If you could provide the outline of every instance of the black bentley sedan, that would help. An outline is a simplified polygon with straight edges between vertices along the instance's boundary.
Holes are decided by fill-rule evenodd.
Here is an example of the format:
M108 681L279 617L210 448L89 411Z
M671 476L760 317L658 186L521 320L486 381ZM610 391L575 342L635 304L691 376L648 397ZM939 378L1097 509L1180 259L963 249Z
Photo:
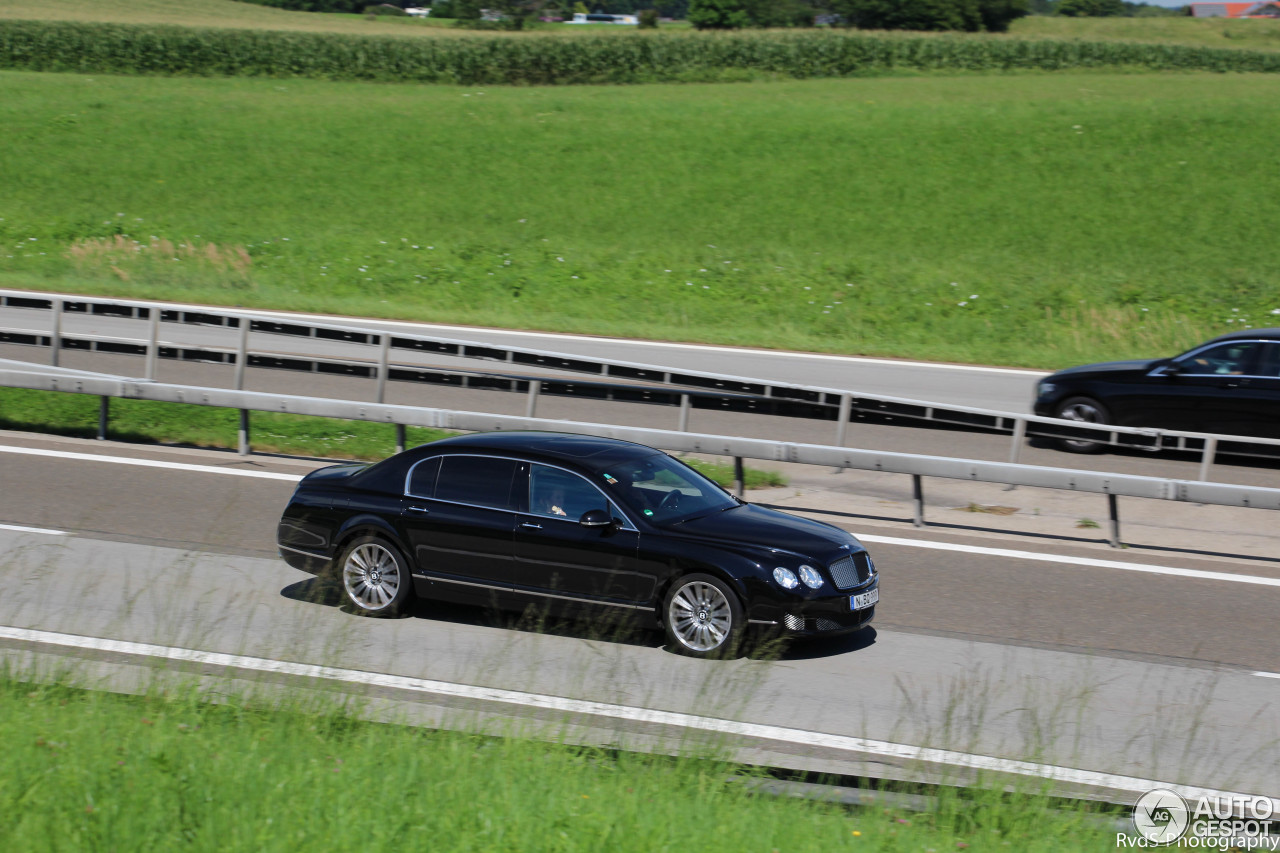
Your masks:
M848 632L870 624L879 595L879 576L864 546L838 527L745 503L682 462L650 447L611 439L547 432L500 432L458 436L423 445L371 465L347 464L318 469L301 480L278 525L279 554L292 566L316 574L334 574L357 613L393 616L416 596L517 609L539 601L558 614L592 607L658 620L676 651L699 656L718 656L735 650L749 625L767 626L784 635Z
M1208 433L1280 438L1280 328L1237 331L1213 339L1173 358L1102 363L1065 369L1039 381L1034 408L1036 415L1088 422ZM1080 452L1097 452L1103 444L1085 439L1063 439L1060 443L1064 449Z

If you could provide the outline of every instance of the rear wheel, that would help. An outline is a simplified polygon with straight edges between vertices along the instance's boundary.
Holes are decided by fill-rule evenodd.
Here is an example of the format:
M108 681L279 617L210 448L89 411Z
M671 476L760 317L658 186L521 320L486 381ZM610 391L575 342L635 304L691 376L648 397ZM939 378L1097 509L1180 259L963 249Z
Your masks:
M340 578L345 596L359 614L371 616L395 616L400 614L412 597L412 582L406 561L395 546L383 538L375 536L361 536L352 541L344 551L339 564Z
M1110 422L1109 412L1102 404L1091 398L1085 397L1071 397L1061 402L1056 409L1056 417L1071 421L1094 424L1105 424ZM1058 440L1059 446L1066 451L1080 453L1097 453L1103 450L1105 443L1094 440L1062 438Z
M680 653L700 657L722 657L736 654L741 640L746 621L742 605L737 596L725 582L714 576L695 572L679 578L671 587L664 599L662 619L666 634L673 648Z

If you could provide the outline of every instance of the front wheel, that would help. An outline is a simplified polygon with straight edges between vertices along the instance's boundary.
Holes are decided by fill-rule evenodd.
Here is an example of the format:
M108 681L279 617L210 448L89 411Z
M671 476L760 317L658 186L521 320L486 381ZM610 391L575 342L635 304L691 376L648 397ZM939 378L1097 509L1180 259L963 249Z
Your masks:
M680 653L700 657L722 657L736 654L746 622L743 608L737 596L725 582L712 575L696 573L681 577L671 587L664 599L662 619L666 634L673 648Z
M1057 406L1055 414L1058 418L1082 423L1105 424L1110 422L1110 416L1106 408L1094 399L1086 397L1072 397L1063 401ZM1094 440L1062 438L1058 440L1059 446L1066 451L1080 453L1097 453L1103 450L1105 443Z
M373 536L361 536L352 541L344 551L339 563L342 588L347 599L361 615L389 617L399 615L412 598L412 580L405 560L396 547L381 537Z

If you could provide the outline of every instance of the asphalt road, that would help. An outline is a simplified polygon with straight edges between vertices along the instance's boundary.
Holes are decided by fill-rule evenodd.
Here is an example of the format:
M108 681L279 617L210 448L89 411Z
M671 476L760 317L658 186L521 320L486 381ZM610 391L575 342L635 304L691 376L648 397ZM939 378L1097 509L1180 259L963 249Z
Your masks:
M0 601L0 624L316 663L662 709L1015 758L1035 757L1065 766L1264 793L1280 792L1280 679L1258 674L1280 671L1274 616L1280 606L1280 564L1223 554L1107 554L1141 569L1146 564L1208 570L1210 577L1187 577L1043 561L1037 556L1097 557L1097 549L1060 539L1018 543L1020 556L992 556L972 549L1002 543L976 531L920 531L884 520L846 519L842 524L856 534L899 540L870 546L882 571L883 596L873 633L798 644L778 663L746 660L723 664L683 659L664 650L658 633L602 637L591 623L555 624L548 633L523 630L514 619L479 610L424 603L407 620L367 620L347 614L310 579L274 558L274 525L296 478L316 462L8 435L0 446L61 454L37 456L0 450L0 567L7 593ZM68 457L67 453L93 453L159 463L160 468ZM173 467L177 463L253 474L249 476Z

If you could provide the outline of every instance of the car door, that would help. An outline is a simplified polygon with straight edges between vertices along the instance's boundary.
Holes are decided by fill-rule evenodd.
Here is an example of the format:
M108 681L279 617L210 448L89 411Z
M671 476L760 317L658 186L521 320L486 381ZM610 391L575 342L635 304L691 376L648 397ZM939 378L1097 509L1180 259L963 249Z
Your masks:
M418 572L434 580L506 589L510 587L515 519L513 491L521 463L513 459L478 455L449 454L422 460L410 470L400 520Z
M623 514L594 484L578 474L552 465L530 463L527 502L518 517L515 538L515 589L570 598L587 597L632 602L649 600L657 583L654 571L646 571L638 556L639 533ZM584 513L593 509L605 510L617 521L613 527L584 527L579 521Z
M1173 387L1177 389L1181 413L1179 420L1183 425L1175 428L1204 432L1243 435L1255 434L1263 426L1259 421L1256 397L1261 386L1255 383L1255 374L1264 342L1253 340L1238 340L1220 343L1191 352L1177 361L1178 373L1171 377Z

